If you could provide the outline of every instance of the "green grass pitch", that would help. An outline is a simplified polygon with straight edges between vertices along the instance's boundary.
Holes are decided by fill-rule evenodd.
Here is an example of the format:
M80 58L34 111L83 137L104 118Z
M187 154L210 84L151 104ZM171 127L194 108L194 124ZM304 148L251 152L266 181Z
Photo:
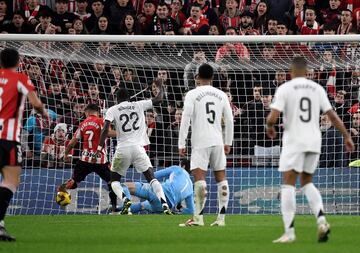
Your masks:
M260 253L284 252L319 253L323 252L328 253L345 253L360 252L360 216L328 216L328 220L331 224L332 231L328 243L319 244L316 240L316 229L314 216L297 216L295 221L297 238L296 243L285 245L275 245L270 242L281 235L283 231L281 217L264 215L251 216L247 215L227 215L227 227L210 227L209 224L215 219L214 215L205 216L206 226L181 228L177 225L186 220L188 216L141 215L126 216L70 215L66 216L59 215L55 216L11 216L6 218L7 230L17 237L16 243L0 242L0 252L13 253L58 253L64 253L68 252L77 253L91 253L95 252L108 253L115 252L119 253L128 252L145 253L154 252L159 253L164 252L171 253L202 252L207 253L214 252L219 253L232 252L249 253L253 252Z

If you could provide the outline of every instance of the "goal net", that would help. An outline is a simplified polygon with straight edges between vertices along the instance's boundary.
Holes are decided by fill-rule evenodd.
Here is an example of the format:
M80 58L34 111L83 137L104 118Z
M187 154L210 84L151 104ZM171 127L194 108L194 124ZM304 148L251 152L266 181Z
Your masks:
M76 130L78 125L84 118L83 112L85 104L96 103L101 107L103 115L115 102L113 95L117 87L127 87L133 101L150 98L157 94L159 83L165 87L165 98L161 105L146 112L147 130L151 143L146 149L155 169L178 164L180 160L178 153L177 144L184 97L186 92L196 87L195 77L198 66L204 62L210 63L215 70L213 85L227 93L234 116L234 141L231 153L227 158L227 174L231 192L228 212L234 214L279 214L279 197L281 178L277 169L281 147L282 125L277 126L279 136L271 141L265 134L265 120L276 88L284 82L290 80L289 63L295 55L304 55L309 63L308 78L320 83L326 90L333 106L353 136L357 148L356 152L349 154L344 151L343 139L324 115L319 120L323 137L322 152L314 180L322 193L326 212L336 214L359 214L359 201L360 175L358 167L349 167L349 163L359 159L360 113L359 109L360 65L360 36L216 36L198 37L158 36L154 37L138 36L55 36L1 35L0 48L13 47L18 49L21 55L21 65L19 70L28 74L34 84L39 95L49 111L52 119L49 124L43 120L27 105L23 120L22 143L24 162L20 186L8 212L15 214L106 213L109 206L108 188L97 175L91 174L75 190L71 190L72 203L64 208L57 205L54 200L57 186L71 177L73 165L78 158L80 145L75 148L72 163L64 163L63 158L65 146ZM209 189L209 197L206 206L206 213L215 213L217 209L217 191L216 184L210 171L207 178ZM310 213L300 189L297 193L297 212ZM124 181L145 181L141 175L130 169ZM113 139L108 141L109 156L113 154L117 142Z

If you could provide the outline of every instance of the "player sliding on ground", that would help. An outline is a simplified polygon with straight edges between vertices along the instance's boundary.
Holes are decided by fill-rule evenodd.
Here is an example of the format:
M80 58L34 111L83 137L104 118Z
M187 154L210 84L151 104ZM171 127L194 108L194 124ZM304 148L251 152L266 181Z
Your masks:
M161 183L170 208L178 211L183 214L193 214L194 212L193 185L189 175L190 171L190 165L188 160L182 160L180 166L174 166L154 172L155 178L161 181L167 179ZM153 213L162 213L162 206L159 200L149 184L145 184L140 182L126 182L123 188L126 195L130 200L130 194L146 200L139 203L133 203L131 206L131 213L137 213L144 210ZM185 201L186 208L181 206L182 201Z
M11 236L5 229L4 218L10 202L20 182L21 167L22 159L20 140L20 132L22 125L22 119L26 97L28 98L30 103L38 113L48 121L49 117L43 105L36 94L35 88L27 75L15 72L19 65L20 56L18 52L14 49L7 48L0 52L0 142L0 168L2 179L0 186L0 241L15 241L15 237Z
M281 211L285 228L285 232L279 239L272 241L275 243L289 243L295 241L296 237L295 235L294 220L296 208L296 201L295 184L299 174L302 189L317 220L318 230L318 242L327 242L330 231L330 226L326 221L321 194L312 182L312 177L318 164L321 147L321 134L319 126L320 110L328 116L332 123L343 135L346 149L350 152L354 150L354 144L348 132L345 128L343 123L332 108L325 90L318 84L310 80L306 79L307 67L306 60L302 57L295 57L291 66L291 70L292 80L281 85L277 90L275 94L275 99L271 107L271 111L267 119L267 133L270 138L276 138L276 131L274 127L281 113L283 113L284 132L283 137L283 145L280 158L279 171L283 173L283 184L281 190Z
M233 139L233 117L229 101L226 94L218 89L211 86L213 78L213 68L208 64L203 64L198 68L197 83L197 87L187 93L184 103L184 107L180 129L179 140L179 152L181 156L185 156L186 152L185 142L187 137L190 124L192 129L191 138L192 149L191 160L191 170L195 180L194 186L195 208L195 213L193 218L179 226L204 226L203 213L207 195L207 187L205 179L207 170L210 162L210 167L214 170L214 174L218 190L218 203L219 213L216 221L211 224L211 226L225 226L225 215L229 199L229 188L225 173L226 161L226 156L230 151ZM223 119L225 126L225 136L223 141L222 124Z
M138 172L142 172L148 182L161 203L164 214L172 214L167 202L161 185L155 177L150 160L146 153L144 146L149 144L149 139L146 133L146 125L144 111L151 109L155 105L161 103L164 94L163 87L160 87L158 95L152 99L135 102L129 102L129 95L127 90L123 88L119 88L116 93L117 105L113 106L107 110L103 129L101 135L100 143L97 149L99 153L103 148L110 124L115 121L117 137L117 147L111 165L111 184L112 188L118 197L123 200L124 205L122 212L125 214L131 205L131 201L126 196L120 183L121 177L125 177L127 169L132 164Z
M79 141L83 142L80 160L78 160L74 169L72 178L58 187L58 191L62 191L66 192L67 189L76 189L79 183L83 181L89 173L95 172L103 180L108 184L109 190L109 195L113 213L116 212L117 198L110 185L110 175L109 164L107 160L107 154L104 148L100 154L97 154L96 159L92 161L97 149L98 143L99 145L101 131L105 120L99 116L100 108L95 104L90 104L86 106L85 111L86 119L81 123L66 149L64 158L66 162L70 162L70 158L69 154ZM115 131L111 131L110 137L116 137Z

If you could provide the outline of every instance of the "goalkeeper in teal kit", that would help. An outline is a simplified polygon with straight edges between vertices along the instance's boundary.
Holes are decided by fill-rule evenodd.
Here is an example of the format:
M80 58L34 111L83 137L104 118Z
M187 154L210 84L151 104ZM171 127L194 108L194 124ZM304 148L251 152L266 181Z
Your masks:
M155 172L155 178L160 181L168 203L170 208L174 210L177 210L184 214L194 214L193 184L189 175L189 161L182 161L181 166L172 166ZM130 208L132 213L136 213L144 210L153 213L162 213L163 209L159 200L148 183L134 182L128 182L123 185L124 192L130 200L130 194L145 200L145 201L138 203L133 203ZM185 207L182 207L182 202L185 201Z

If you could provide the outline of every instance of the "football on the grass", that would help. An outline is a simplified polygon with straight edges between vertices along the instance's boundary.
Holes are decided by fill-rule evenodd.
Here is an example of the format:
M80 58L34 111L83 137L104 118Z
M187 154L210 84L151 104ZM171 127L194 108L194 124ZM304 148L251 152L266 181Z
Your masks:
M56 196L56 203L60 205L61 206L65 206L71 203L71 195L69 193L61 191L59 191Z

